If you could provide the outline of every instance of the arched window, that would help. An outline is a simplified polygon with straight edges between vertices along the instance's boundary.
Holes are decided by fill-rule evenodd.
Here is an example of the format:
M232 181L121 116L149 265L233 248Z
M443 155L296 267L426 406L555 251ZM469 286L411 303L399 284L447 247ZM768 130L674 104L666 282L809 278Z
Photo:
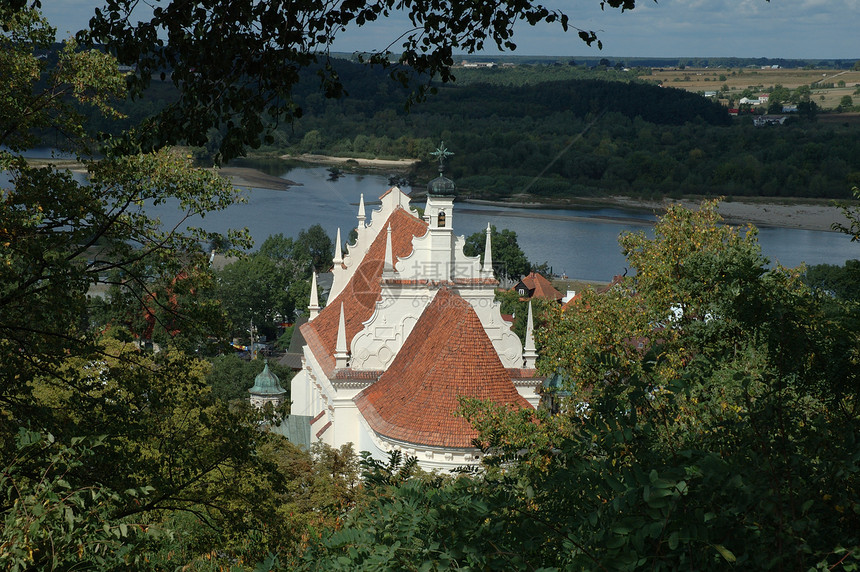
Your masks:
M439 211L439 212L437 216L437 227L445 227L446 219L446 215L444 211Z

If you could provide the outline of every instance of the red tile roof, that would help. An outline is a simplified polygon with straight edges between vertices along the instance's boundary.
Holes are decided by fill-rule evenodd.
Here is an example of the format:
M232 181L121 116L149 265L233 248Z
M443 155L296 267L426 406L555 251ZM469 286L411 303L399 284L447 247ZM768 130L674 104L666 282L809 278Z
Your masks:
M449 280L417 279L383 278L381 282L387 285L413 285L433 287L446 286L493 285L497 285L498 281L493 278L456 278Z
M347 346L362 327L362 323L372 315L381 292L380 279L383 269L387 235L386 228L390 222L392 230L392 248L395 259L408 256L412 251L412 237L425 235L427 226L425 222L410 214L402 208L397 208L382 225L382 229L378 234L348 283L337 297L326 306L315 319L301 327L301 332L323 369L329 373L335 368L335 361L333 355L335 349L341 302L344 306Z
M545 298L553 300L559 300L564 297L558 290L554 288L550 281L538 273L532 272L521 280L532 292L531 298Z
M363 390L354 400L365 419L376 432L389 438L425 446L469 448L477 435L467 420L455 415L459 396L486 399L519 407L530 407L527 401L519 395L470 303L446 288L441 288L421 316L393 362L377 382Z

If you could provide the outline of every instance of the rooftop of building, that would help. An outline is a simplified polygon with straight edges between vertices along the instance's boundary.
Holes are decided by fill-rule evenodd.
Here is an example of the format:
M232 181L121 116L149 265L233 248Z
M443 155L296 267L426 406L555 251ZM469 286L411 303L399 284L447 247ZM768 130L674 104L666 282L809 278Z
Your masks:
M457 415L461 397L483 399L516 407L531 407L518 393L512 382L510 372L504 368L475 311L469 303L447 288L441 288L421 316L391 366L382 374L377 382L363 390L354 401L373 430L386 438L426 446L452 448L470 448L477 434L466 419Z

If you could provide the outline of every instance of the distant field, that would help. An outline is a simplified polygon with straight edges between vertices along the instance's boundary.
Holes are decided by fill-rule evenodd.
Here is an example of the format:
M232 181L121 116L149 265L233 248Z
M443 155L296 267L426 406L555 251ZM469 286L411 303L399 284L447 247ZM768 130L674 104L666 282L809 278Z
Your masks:
M802 85L809 85L812 90L812 98L823 110L836 108L844 95L852 96L856 104L860 103L860 95L853 94L860 86L860 71L846 70L804 69L696 68L679 69L675 68L654 68L649 79L662 81L665 85L695 92L704 91L720 91L728 85L728 95L739 94L749 87L756 92L767 92L770 87L780 85L793 90ZM824 88L821 84L834 84L833 88ZM838 87L840 81L844 81L845 87Z

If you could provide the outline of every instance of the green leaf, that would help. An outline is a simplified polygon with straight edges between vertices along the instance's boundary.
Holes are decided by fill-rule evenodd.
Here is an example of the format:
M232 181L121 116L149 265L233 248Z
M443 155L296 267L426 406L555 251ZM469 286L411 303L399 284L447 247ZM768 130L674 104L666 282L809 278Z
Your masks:
M677 547L679 542L678 538L678 534L677 531L673 531L670 535L668 539L668 543L669 547L671 550L675 550Z
M718 545L714 545L715 549L722 555L725 560L732 563L736 561L735 555L729 550L722 545L716 544Z

